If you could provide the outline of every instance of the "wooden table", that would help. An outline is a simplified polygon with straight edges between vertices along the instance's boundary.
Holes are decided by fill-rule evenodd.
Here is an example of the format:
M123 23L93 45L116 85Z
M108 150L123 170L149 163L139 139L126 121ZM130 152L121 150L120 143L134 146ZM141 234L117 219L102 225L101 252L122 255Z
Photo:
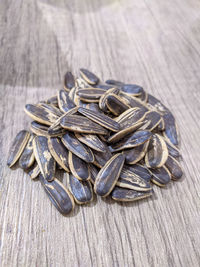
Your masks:
M196 267L200 264L200 143L200 2L196 0L143 1L131 0L96 0L20 1L3 0L0 4L0 120L1 124L0 141L0 266L61 266L74 267L149 266L189 266ZM64 217L58 213L45 194L39 182L34 182L20 169L13 171L6 166L6 160L10 143L20 129L29 127L30 120L23 111L25 103L33 103L54 95L62 86L64 72L70 70L77 74L80 67L91 69L103 79L113 78L132 83L141 84L149 92L161 99L175 114L181 133L181 150L183 157L184 178L179 182L173 182L165 189L155 188L155 196L148 200L126 204L117 204L110 200L97 199L92 204L77 208L70 216Z

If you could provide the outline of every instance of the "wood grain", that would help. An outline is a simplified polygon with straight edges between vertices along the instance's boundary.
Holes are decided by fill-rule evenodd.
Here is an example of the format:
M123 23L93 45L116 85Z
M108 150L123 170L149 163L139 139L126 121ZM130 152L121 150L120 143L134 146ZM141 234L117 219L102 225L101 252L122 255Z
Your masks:
M196 0L143 1L131 0L68 0L48 1L44 0L24 1L1 0L0 7L0 118L1 126L0 141L0 266L79 266L84 267L109 266L191 266L195 267L200 265L200 229L199 225L200 213L200 82L200 2ZM155 188L155 197L132 204L117 204L110 200L97 199L94 203L76 209L72 215L65 217L59 214L46 197L39 182L32 182L26 174L20 169L13 171L7 168L6 163L10 143L19 129L28 128L30 120L24 113L23 108L25 104L48 98L61 88L65 71L70 70L76 73L81 66L91 69L103 79L114 78L143 85L146 90L161 99L175 114L181 133L181 151L183 156L184 178L181 182L172 183L165 189Z

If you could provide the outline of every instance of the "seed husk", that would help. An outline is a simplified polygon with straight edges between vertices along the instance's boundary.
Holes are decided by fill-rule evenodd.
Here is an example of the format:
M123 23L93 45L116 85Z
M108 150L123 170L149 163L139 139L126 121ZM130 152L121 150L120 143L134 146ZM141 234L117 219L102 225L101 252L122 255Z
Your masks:
M11 167L17 162L23 152L28 141L30 137L30 133L28 131L24 130L21 130L16 136L10 148L7 163L8 166Z
M143 102L138 98L131 95L129 95L121 91L119 94L119 97L123 100L125 104L129 106L131 108L137 107L139 108L143 108L147 111L149 111L148 107L147 107L146 103Z
M164 115L163 114L163 118L165 126L164 134L165 138L169 140L173 145L178 146L178 130L177 125L175 121L175 119L171 112L168 113Z
M142 131L137 131L132 134L129 135L122 140L116 143L111 145L112 149L116 152L116 151L120 151L124 149L132 148L143 144L149 140L151 138L152 134L150 131L144 130L140 130Z
M50 112L54 114L58 117L62 116L63 114L63 112L58 108L50 104L44 103L39 104L38 106L42 107L48 112Z
M181 157L181 155L179 149L171 143L171 142L164 138L165 141L168 149L169 155L173 157L173 158L177 158Z
M55 179L51 182L49 182L40 174L39 179L40 177L40 181L43 186L44 189L52 203L57 209L60 213L65 214L65 215L71 212L74 208L74 206L75 206L73 197L70 192L58 179L54 178Z
M80 142L79 141L74 135L73 133L67 132L61 139L63 143L67 148L70 151L76 155L80 158L89 163L90 162L94 162L94 156L90 148L89 148Z
M95 159L96 160L92 163L99 168L102 168L106 163L112 156L112 154L106 144L105 143L105 147L106 151L105 152L101 152L93 150L93 154Z
M141 86L134 84L123 84L120 88L123 92L134 95L140 95L143 89Z
M100 97L107 91L99 88L87 88L85 89L81 89L76 92L76 93L80 98L82 100L86 102L99 102Z
M50 128L46 125L39 123L36 121L32 121L31 124L30 128L31 132L35 134L36 135L44 136L48 136L49 135L48 132L48 128Z
M98 83L99 82L99 78L93 73L86 69L82 68L80 70L81 77L88 83L92 85L94 85Z
M90 181L81 181L71 174L69 176L69 180L70 190L77 204L85 204L92 201L93 199L93 190Z
M32 166L35 160L35 157L33 151L33 142L34 136L33 133L30 137L28 142L23 152L20 157L19 162L19 166L23 169L27 169Z
M117 95L119 93L120 89L118 88L111 88L109 89L104 93L99 100L99 106L102 111L107 112L108 112L107 103L107 98L110 94L114 94Z
M114 87L115 86L103 84L97 84L99 85L94 85L95 89L96 88L102 89L107 91L108 90Z
M115 119L120 125L120 128L123 129L131 127L134 124L139 122L143 120L146 114L146 109L142 107L143 108L134 107L136 108L131 108L122 113L122 114Z
M120 187L131 189L138 191L149 191L152 189L150 183L148 182L139 175L132 171L131 168L124 166L121 171L119 179L117 181L116 185Z
M58 104L61 111L65 113L75 107L75 106L74 102L70 99L68 92L65 90L60 90L58 93L58 97L57 95L58 100Z
M102 152L106 152L105 146L104 144L97 135L89 134L83 134L75 133L76 138L81 142L88 146L89 147L97 151Z
M125 162L128 164L133 165L131 164L136 164L138 162L142 159L143 159L146 153L149 143L149 141L145 142L145 143L138 146L134 147L133 148L124 150L123 153L125 156Z
M38 164L37 163L36 161L35 163L30 169L28 173L28 175L29 175L31 179L35 179L38 178L38 177L40 173L40 169Z
M118 87L120 87L124 85L124 83L123 82L111 79L107 80L106 79L105 83L111 85Z
M25 107L25 112L34 120L42 124L48 125L51 126L59 117L59 116L55 114L51 111L49 109L45 108L44 107L40 105L41 106L36 105L28 104Z
M69 151L68 158L69 166L70 170L75 177L80 180L84 181L89 180L91 176L90 175L89 165L84 161L80 158L76 156L76 155Z
M173 180L178 180L182 177L183 173L182 169L181 168L180 163L174 158L170 156L168 156L168 158L165 164L165 165L170 172Z
M145 157L145 162L147 167L150 168L157 168L162 167L165 163L168 157L168 151L167 146L162 136L161 136L157 134L153 134L149 142L148 150Z
M146 198L151 196L152 194L152 192L151 191L145 192L141 192L130 189L122 188L116 186L112 192L111 196L113 197L111 198L117 201L121 201L126 202L134 201Z
M143 119L144 124L142 125L140 129L144 130L148 130L152 131L157 127L161 120L161 116L158 112L154 111L149 111L148 113L147 111Z
M130 166L126 165L126 168L130 169L133 172L137 175L138 175L148 182L150 181L152 175L151 174L148 168L143 165L139 164L135 164Z
M113 113L113 114L117 116L119 115L130 108L130 106L125 103L119 96L112 93L111 93L107 96L106 100L106 104L109 111Z
M52 105L56 107L58 107L58 102L57 95L52 97L51 97L47 99L46 103Z
M78 115L67 115L61 119L60 123L62 127L71 131L83 133L98 134L107 135L108 133L108 131L104 128L98 124L85 117Z
M69 172L68 157L68 151L61 141L60 138L55 137L52 137L48 138L48 146L51 154L55 160L65 171Z
M93 185L94 184L99 171L96 166L92 165L94 164L89 164L90 176L90 181Z
M115 132L119 131L120 127L119 123L115 121L109 117L101 113L95 112L89 109L87 109L80 107L77 111L91 120L105 128Z
M64 77L64 86L65 90L69 91L73 88L75 87L75 81L74 77L72 73L68 71L68 73L67 71Z
M104 166L100 171L97 176L95 182L94 186L94 190L96 194L101 196L104 197L108 196L114 187L120 175L122 168L123 167L125 158L123 154L119 153L115 155L104 165Z
M162 115L166 114L166 113L170 112L168 108L166 108L166 106L162 104L160 100L159 100L155 97L150 94L148 94L148 101L147 106L152 110L154 110L158 112Z
M162 167L154 169L149 169L149 170L151 173L152 174L151 181L155 184L161 187L162 187L169 183L171 179L171 175L168 169L164 166L162 166Z
M52 156L48 147L48 138L43 136L36 136L33 141L33 149L36 160L39 166L41 172L44 177L47 181L51 181L54 179L55 169L56 166L54 158Z

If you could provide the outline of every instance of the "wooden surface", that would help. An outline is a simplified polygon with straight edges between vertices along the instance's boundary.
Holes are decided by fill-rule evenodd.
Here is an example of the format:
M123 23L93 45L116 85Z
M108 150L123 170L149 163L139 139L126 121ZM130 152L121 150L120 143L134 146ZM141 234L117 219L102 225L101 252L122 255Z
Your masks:
M0 6L0 176L0 266L61 266L76 267L147 266L191 266L196 267L200 265L200 129L200 2L196 0L171 0L167 1L145 0L95 0L21 1L1 0ZM91 69L103 79L112 78L143 85L146 90L161 99L175 114L181 133L181 151L183 156L184 178L180 182L172 183L165 189L155 188L155 196L149 200L126 204L117 204L108 199L104 200L98 199L90 205L76 208L73 214L67 217L60 215L47 198L39 182L34 182L20 169L13 171L6 166L6 160L10 143L19 130L28 127L30 120L23 111L23 105L51 97L62 85L63 75L68 69L76 73L81 66Z

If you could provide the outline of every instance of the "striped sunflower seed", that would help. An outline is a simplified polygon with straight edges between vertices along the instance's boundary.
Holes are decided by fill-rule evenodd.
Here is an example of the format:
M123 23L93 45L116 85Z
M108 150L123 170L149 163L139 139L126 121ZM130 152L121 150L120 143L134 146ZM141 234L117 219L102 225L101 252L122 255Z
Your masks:
M74 102L70 99L68 92L65 90L60 90L58 93L58 97L57 95L58 101L58 105L61 111L65 113L66 112L74 108L75 106Z
M50 151L51 154L55 160L65 171L69 172L68 157L68 151L61 141L60 138L55 137L51 137L49 138L48 139L48 147Z
M82 68L80 70L81 77L89 84L94 85L98 83L99 82L99 78L93 73L86 69Z
M35 121L32 121L31 124L30 128L31 132L35 134L36 135L43 136L47 136L49 135L48 132L49 127L46 125L39 123Z
M125 162L128 164L133 165L131 164L136 164L138 162L142 159L143 159L146 153L149 143L149 141L145 142L145 143L138 146L134 147L133 148L124 150L123 153L125 156Z
M38 122L49 126L56 121L59 117L59 116L54 113L48 109L47 109L42 106L35 105L29 104L28 103L25 107L25 112L34 120Z
M43 136L36 136L33 141L33 149L36 160L39 166L41 172L44 177L47 181L51 181L54 179L55 169L56 166L54 158L52 156L48 147L48 138Z
M89 109L87 109L80 107L77 111L91 120L105 128L115 132L119 131L120 127L119 123L115 121L109 117L101 113L98 113L93 111Z
M122 188L120 188L116 186L112 192L111 196L113 197L111 198L117 201L121 201L126 202L134 201L146 198L151 196L152 194L152 192L151 191L147 192L141 192L130 189Z
M135 164L131 166L126 165L126 168L130 169L131 171L132 172L137 175L141 177L143 177L141 178L148 182L150 182L151 176L152 176L148 168L147 168L143 165L139 164Z
M120 89L118 88L112 88L108 89L104 95L103 94L99 100L99 106L102 111L107 112L108 112L107 103L107 98L110 94L114 94L117 95L119 93Z
M163 133L166 139L168 139L173 145L178 146L179 142L178 143L179 137L178 128L174 117L171 112L167 113L168 114L163 115L164 125L165 125L165 129Z
M148 150L145 157L145 163L148 168L157 168L162 167L165 163L168 157L168 151L167 146L164 140L161 135L155 134L151 137L151 138L149 142Z
M148 108L146 104L146 103L143 102L138 98L131 95L129 95L121 91L119 94L119 96L123 101L123 102L131 108L137 107L139 108L143 108L147 111L146 112L150 110Z
M181 155L179 149L166 139L164 138L165 141L168 149L169 155L173 157L173 158L177 158L181 157Z
M76 93L80 98L82 100L85 102L99 102L100 97L107 91L99 88L87 88L85 89L81 89L76 92Z
M67 132L61 139L66 148L70 151L76 155L80 158L89 163L90 162L94 162L94 156L91 150L86 146L80 142L78 140L74 135L73 133Z
M140 95L143 89L141 86L134 84L123 84L120 88L123 92L137 96L138 95Z
M44 103L39 104L38 106L42 107L48 112L50 112L54 114L58 117L62 116L63 114L63 112L58 108L50 104Z
M173 180L178 180L182 177L183 173L182 169L181 168L180 163L174 158L170 156L168 156L168 158L165 164L165 165L170 172Z
M78 157L74 154L69 151L68 158L69 166L70 170L75 177L80 180L84 181L89 180L91 176L90 177L90 172L88 164L80 158Z
M62 127L71 131L83 133L97 134L106 135L108 134L108 131L104 128L98 124L85 117L78 115L67 115L61 119L60 123Z
M28 175L29 175L31 179L35 179L38 178L38 177L40 173L40 169L38 164L37 163L36 161L35 163L31 168L28 173Z
M124 83L120 81L109 79L110 80L106 80L105 83L111 85L118 87L120 87L124 85Z
M52 97L51 97L47 99L46 103L54 106L58 108L58 102L57 95Z
M136 108L131 108L122 113L122 114L115 119L120 125L120 128L123 129L130 127L134 124L141 121L145 118L146 112L146 108L141 107L143 108L134 107Z
M96 166L92 165L94 164L89 164L90 176L91 174L90 181L93 185L94 184L99 171Z
M23 169L27 169L32 166L35 160L35 157L33 151L33 142L34 136L33 133L30 137L28 142L21 156L20 157L19 162L19 166Z
M122 140L116 143L111 145L111 149L112 148L114 152L123 150L124 149L132 148L143 144L149 140L151 138L152 134L150 131L144 130L140 130L142 131L137 131L134 133L129 135Z
M142 102L147 103L148 99L148 95L146 91L143 89L139 95L137 96Z
M96 160L92 163L99 168L102 168L106 163L112 156L112 154L106 144L105 143L105 147L106 151L105 152L101 152L93 150L93 154L95 159Z
M94 85L95 89L96 88L102 89L107 91L108 90L114 87L112 85L98 84L99 85Z
M81 181L75 177L71 174L69 176L69 180L70 190L77 204L85 204L92 201L93 199L93 190L90 181Z
M112 93L111 93L107 96L106 101L106 105L109 111L113 113L113 114L117 116L119 115L130 108L130 106L125 103L122 98L119 97L119 96Z
M118 180L117 181L116 185L120 187L131 189L138 191L149 191L152 189L150 183L148 182L140 176L131 170L131 168L124 166L120 174L120 176Z
M147 111L143 120L143 124L140 129L144 130L148 130L153 131L158 125L161 121L161 116L158 112L154 111L149 111L148 113Z
M75 133L75 135L78 140L86 145L91 148L97 151L102 152L106 152L106 149L104 144L97 135L89 134L83 134Z
M120 175L122 168L123 167L125 158L123 154L119 153L115 155L104 165L104 166L100 171L97 176L95 182L94 186L94 190L96 194L101 196L104 197L108 196L114 187Z
M75 80L73 74L71 72L67 72L64 77L64 86L65 90L69 91L73 88L75 87Z
M21 130L16 136L10 148L7 163L8 166L11 167L17 162L24 150L26 145L29 140L30 136L30 133L28 131L24 130Z
M71 212L74 208L74 206L75 206L73 197L69 191L58 179L54 178L55 179L51 182L49 182L41 175L39 176L40 180L40 181L44 189L52 203L61 214L67 214Z
M149 169L149 170L151 173L152 174L151 181L155 184L161 187L162 187L169 183L171 179L171 175L168 169L164 166L162 166L162 167L154 169Z

